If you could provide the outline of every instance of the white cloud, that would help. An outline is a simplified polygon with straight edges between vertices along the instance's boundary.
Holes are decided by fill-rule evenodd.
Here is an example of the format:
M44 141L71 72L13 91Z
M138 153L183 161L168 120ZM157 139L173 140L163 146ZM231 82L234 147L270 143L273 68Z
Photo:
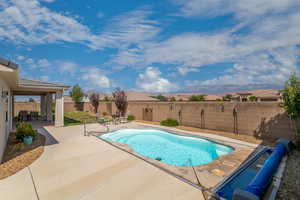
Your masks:
M199 72L199 69L194 67L184 67L180 66L182 67L177 67L178 72L182 75L186 75L187 73L194 72Z
M27 58L25 62L28 64L33 64L34 62L35 61L31 58L28 58L28 60Z
M175 83L171 83L170 81L166 79L161 77L161 72L156 68L152 67L148 67L144 73L138 75L138 79L136 81L136 86L140 89L144 91L151 92L168 92L177 89L177 85Z
M39 0L44 2L51 3L55 1L56 0Z
M44 67L42 68L48 67L52 64L46 59L44 57L43 59L39 59L37 62L37 66L40 67Z
M115 17L108 22L109 25L105 27L105 30L100 34L92 38L92 42L90 45L91 48L99 49L108 48L127 49L128 46L133 45L142 45L143 43L153 39L160 32L160 28L157 26L157 22L152 20L148 20L147 17L153 13L149 11L144 9L141 9L123 14L119 16Z
M98 12L97 15L98 18L102 18L106 15L102 12Z
M154 41L146 43L144 46L137 48L129 48L118 53L115 59L118 61L118 65L131 66L131 67L155 65L156 63L173 66L177 71L183 75L191 71L198 71L197 68L213 64L233 63L235 67L231 68L231 72L203 83L208 84L222 83L239 84L262 83L283 84L285 79L288 77L291 71L298 71L299 57L299 47L296 46L300 44L300 10L290 8L290 11L280 15L264 16L259 20L244 24L243 21L234 27L214 33L187 33L173 36L165 40L158 42ZM270 10L272 10L274 5L270 5ZM282 10L278 8L277 11Z
M91 84L89 87L90 88L98 87L99 88L110 88L111 84L111 82L109 78L105 75L105 72L98 68L94 67L89 67L82 70L82 72L83 74L81 78Z
M266 83L274 85L282 85L292 72L299 72L297 65L299 58L296 56L300 54L300 50L298 48L290 47L288 48L281 48L273 50L267 53L254 54L242 59L239 61L223 75L219 77L199 83L199 85L236 85L257 84L261 84Z
M49 76L45 75L43 75L39 78L43 81L48 82L49 80Z
M239 19L254 18L252 17L258 18L261 16L268 14L275 14L283 12L293 8L297 8L300 4L299 0L250 0L252 1L246 0L175 0L171 1L181 6L180 10L182 15L189 16L221 16L227 14L234 14L235 17Z
M22 61L26 59L26 57L21 55L17 55L16 59L17 57L17 61L18 60Z
M76 71L78 67L78 65L76 63L68 61L57 61L56 60L55 65L57 65L59 70L60 70L61 73L65 73L65 72L69 73L73 74L72 73L76 72Z
M119 48L133 44L139 44L139 43L150 39L158 33L159 29L156 25L155 21L148 20L145 18L152 13L146 9L142 9L126 13L116 17L111 20L103 31L98 34L92 33L88 26L81 23L74 17L60 13L54 12L40 4L38 0L11 0L7 1L1 2L0 13L0 39L13 42L19 44L38 44L53 43L61 41L79 43L83 44L93 49L114 48Z
M42 6L37 0L12 0L3 2L0 11L0 37L3 39L9 40L16 43L24 43L37 44L50 43L58 41L78 42L85 43L87 38L91 37L89 29L85 26L81 24L74 19L52 11L47 8Z

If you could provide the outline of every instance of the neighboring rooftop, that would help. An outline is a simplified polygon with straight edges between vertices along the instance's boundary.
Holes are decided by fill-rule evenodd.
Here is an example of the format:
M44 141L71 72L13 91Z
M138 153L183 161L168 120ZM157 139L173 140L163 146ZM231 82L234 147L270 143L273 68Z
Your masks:
M258 97L267 98L279 97L281 94L280 90L270 89L262 89L258 90L253 90L241 92L234 93L233 95L249 95Z
M140 92L136 91L128 90L130 91L125 91L126 97L127 95L127 100L130 101L159 101L158 99L151 97L151 94L147 93Z

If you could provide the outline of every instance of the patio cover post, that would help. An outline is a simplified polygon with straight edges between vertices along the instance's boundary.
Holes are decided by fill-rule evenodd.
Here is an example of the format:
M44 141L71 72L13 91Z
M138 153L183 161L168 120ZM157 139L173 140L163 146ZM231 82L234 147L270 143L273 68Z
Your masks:
M63 90L60 90L56 92L56 96L55 109L55 126L60 127L60 126L64 126L64 105Z
M9 99L8 105L9 107L9 111L8 115L9 119L8 118L9 122L9 131L12 131L13 125L12 121L13 123L14 113L14 104L13 106L14 102L14 96L13 96L11 91L10 90Z
M46 96L45 95L41 95L40 98L40 108L41 116L43 120L46 120Z
M51 93L47 93L46 96L46 117L47 121L51 121L53 120L52 113L52 95Z

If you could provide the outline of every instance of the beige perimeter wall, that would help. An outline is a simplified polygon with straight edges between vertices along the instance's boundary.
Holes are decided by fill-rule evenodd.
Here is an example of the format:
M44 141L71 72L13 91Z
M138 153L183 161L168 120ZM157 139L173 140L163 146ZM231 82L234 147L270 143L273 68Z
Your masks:
M170 102L129 102L127 113L132 114L139 120L143 120L160 121L169 118L177 119L182 125L196 127L213 130L229 132L238 134L255 136L261 138L275 139L281 137L293 139L293 130L290 124L290 120L285 113L283 108L279 106L279 102L196 102L178 102L174 103ZM92 106L88 103L82 103L76 106L71 102L65 102L64 111L69 112L79 110L89 112L93 112ZM104 112L111 114L117 113L114 103L108 102L101 102L98 111L101 115ZM19 108L19 103L15 103L15 113L24 108L24 104ZM35 105L31 103L30 105L32 110L39 110L39 105Z

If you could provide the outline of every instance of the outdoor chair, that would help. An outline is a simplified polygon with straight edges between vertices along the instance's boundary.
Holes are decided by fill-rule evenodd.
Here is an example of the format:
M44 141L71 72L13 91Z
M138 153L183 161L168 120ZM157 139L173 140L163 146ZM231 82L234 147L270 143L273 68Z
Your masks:
M127 117L120 117L120 123L127 123L128 122Z
M18 117L18 121L27 121L28 119L28 112L26 111L20 111Z
M30 120L38 120L38 112L33 111L31 112L30 113Z

